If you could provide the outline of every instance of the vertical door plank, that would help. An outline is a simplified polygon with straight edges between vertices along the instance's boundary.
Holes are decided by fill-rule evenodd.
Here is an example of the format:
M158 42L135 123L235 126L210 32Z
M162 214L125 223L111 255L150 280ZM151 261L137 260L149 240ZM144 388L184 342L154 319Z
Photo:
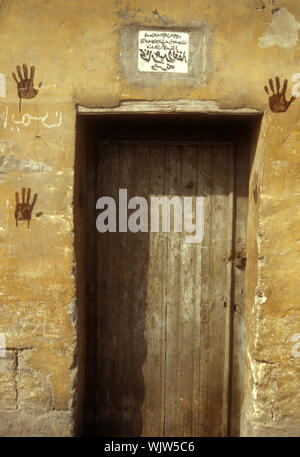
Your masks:
M195 286L194 315L195 325L193 338L195 349L194 369L193 398L192 402L193 413L192 436L199 436L201 433L200 421L202 416L201 403L201 390L200 386L202 381L201 375L202 359L202 342L204 342L205 331L203 327L203 300L202 296L203 292L203 273L202 269L204 264L205 254L207 250L207 243L206 234L207 224L205 224L205 218L208 217L207 210L207 204L210 187L211 155L207 147L196 146L196 172L195 195L199 197L204 197L204 237L201 243L197 243L194 248L194 276Z
M131 342L129 351L131 357L130 364L131 370L130 374L131 388L130 406L131 418L130 435L133 436L141 435L143 428L144 417L142 415L142 409L145 393L145 382L143 374L143 367L147 359L147 341L145 338L145 328L147 297L148 290L147 277L149 258L149 233L140 231L136 233L128 232L127 237L127 243L130 250L128 269L131 273L131 279L127 285L129 301L127 309L128 317L130 321L130 336ZM129 184L128 185L128 199L138 196L147 198L149 190L150 175L149 171L150 167L150 161L149 146L140 145L138 146L127 146L126 151L132 150L133 160L133 166ZM128 210L128 216L136 211L137 210Z
M145 338L147 342L147 357L143 368L145 393L142 411L143 417L143 436L163 436L164 432L165 388L165 350L166 345L165 334L166 290L166 283L163 279L166 271L167 249L167 239L160 233L151 233L150 228L150 217L149 220L149 259L147 277L146 315L145 330ZM149 146L150 156L149 170L150 178L148 203L150 208L151 196L160 196L166 193L166 162L167 158L165 150L162 146Z
M244 336L244 316L245 294L245 270L246 264L233 267L234 275L234 304L236 305L233 318L232 365L232 370L231 399L231 413L230 436L240 436L240 421L243 398L244 362L245 347ZM237 145L237 152L235 156L235 215L236 219L235 224L235 241L234 252L241 252L246 256L246 237L248 205L249 167L249 157L248 150L245 146L245 142Z
M119 232L119 219L118 214L119 192L116 199L117 209L117 233L113 234L114 247L113 248L117 253L114 259L113 269L116 273L115 286L117 289L117 313L115 322L113 322L115 334L113 338L118 340L118 353L114 355L119 371L111 373L111 383L118 386L116 394L118 418L117 419L118 423L116 424L119 436L130 436L131 416L131 376L130 369L131 347L130 322L129 314L130 312L130 303L128 303L128 284L130 281L128 266L130 265L130 253L128 249L127 234ZM132 172L132 154L125 149L127 148L121 148L116 145L111 145L111 151L118 150L118 154L119 168L117 177L116 190L118 193L120 188L127 188ZM107 274L115 274L108 269ZM116 373L121 373L117 377Z
M205 435L212 436L223 436L223 387L224 365L225 335L225 326L226 308L224 308L223 301L224 290L227 290L227 271L226 264L227 260L228 232L228 176L229 170L228 161L228 157L223 148L212 147L212 181L211 194L210 233L208 278L210 295L207 324L208 329L207 342L209 346L208 361L206 369L207 384L206 387L206 409L207 413L205 427Z
M187 243L186 238L189 234L184 230L181 248L181 255L182 263L180 283L181 283L181 296L180 321L178 326L180 334L180 390L179 395L181 402L181 426L182 436L192 436L193 430L193 408L194 400L193 396L194 384L198 384L197 374L198 370L197 364L199 359L198 353L199 349L197 343L200 332L200 326L198 325L198 311L201 303L196 303L196 288L201 287L201 281L197 281L195 274L196 257L201 256L201 252L197 248L199 244L191 243ZM194 222L195 222L197 174L198 153L195 146L184 146L182 149L182 193L183 197L192 197L193 203Z
M166 357L165 412L165 423L164 436L180 436L180 431L179 423L180 419L180 376L181 374L179 365L180 347L179 323L180 319L181 295L181 289L180 278L182 265L181 252L181 247L182 233L177 233L171 230L170 233L161 233L167 241L168 250L167 253L167 267L164 275L162 279L166 284ZM167 146L167 167L166 171L167 179L167 197L179 196L181 199L181 152L180 148ZM173 209L170 214L174 214Z
M119 269L114 267L119 264L119 252L116 242L116 233L108 233L101 234L97 232L98 281L97 293L98 335L97 339L98 359L98 400L100 407L98 411L98 433L102 435L123 433L124 425L120 417L120 381L118 377L113 378L112 373L118 373L123 368L120 364L120 355L121 351L120 342L120 334L118 325L119 319L118 293ZM101 144L100 151L98 181L99 197L106 196L114 197L116 201L118 196L119 170L118 150L109 148L106 144Z
M234 163L233 148L229 151L228 158L229 165L228 188L228 211L227 234L227 279L226 288L224 292L226 299L225 335L224 374L223 410L223 436L229 436L230 432L230 413L231 383L232 359L232 341L233 335L232 331L233 315L233 305L232 301L233 297L232 292L232 287L233 271L232 262L229 261L230 254L233 250L233 235L234 213Z

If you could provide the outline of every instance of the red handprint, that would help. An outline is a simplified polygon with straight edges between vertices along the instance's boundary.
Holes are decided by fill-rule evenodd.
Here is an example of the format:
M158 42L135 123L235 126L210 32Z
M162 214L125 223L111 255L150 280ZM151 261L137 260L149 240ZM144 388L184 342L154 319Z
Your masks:
M35 67L31 65L30 72L30 76L28 79L28 69L26 64L23 64L23 69L24 77L23 77L20 66L17 66L17 72L20 80L18 80L16 74L12 72L12 75L17 84L17 88L18 94L20 100L19 107L19 111L21 111L21 102L22 98L29 99L34 98L38 94L38 90L34 88L34 79ZM40 82L39 88L41 84Z
M26 201L25 202L26 188L22 188L22 201L20 204L19 199L19 193L17 192L15 193L16 201L15 213L14 213L16 221L16 226L18 226L18 221L28 220L28 229L30 223L32 211L37 199L37 194L35 193L33 197L32 203L30 205L31 189L32 188L28 188L27 191Z
M280 81L278 75L275 79L276 83L276 88L277 92L275 93L273 80L269 78L269 82L270 88L273 94L269 98L269 104L271 111L278 113L284 112L288 109L290 105L296 98L293 95L289 101L286 100L286 95L288 80L286 79L285 78L284 83L282 88L282 92L280 92ZM265 91L269 96L269 90L267 86L264 86Z

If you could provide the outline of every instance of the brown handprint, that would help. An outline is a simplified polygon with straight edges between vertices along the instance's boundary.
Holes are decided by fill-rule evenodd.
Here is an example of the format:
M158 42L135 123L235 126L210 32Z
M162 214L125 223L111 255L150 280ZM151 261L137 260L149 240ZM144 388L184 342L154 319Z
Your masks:
M18 221L28 220L28 229L30 223L32 211L37 199L37 194L35 193L33 197L32 203L30 204L31 191L31 187L27 189L27 196L26 193L26 188L22 188L22 201L20 204L19 199L19 193L17 192L15 193L16 201L16 206L14 215L15 215L16 222L16 226L18 226ZM26 196L26 202L25 199L25 194Z
M18 95L20 100L19 105L19 111L21 111L21 102L22 98L29 99L33 98L38 94L38 90L34 88L34 84L33 79L34 79L35 67L31 65L30 72L30 76L28 79L28 69L26 64L23 64L23 69L24 77L23 77L20 66L17 66L17 72L20 80L19 82L15 73L11 73L14 79L17 84ZM39 88L41 84L40 82L39 86Z
M278 75L275 79L276 83L276 87L277 93L275 93L273 80L269 78L269 83L271 91L272 91L273 95L269 96L269 105L271 110L272 111L277 113L286 112L290 105L296 98L293 95L289 101L286 100L286 94L288 82L287 78L286 80L285 78L282 89L282 92L280 92L280 81ZM269 90L267 86L264 86L265 92L269 95Z

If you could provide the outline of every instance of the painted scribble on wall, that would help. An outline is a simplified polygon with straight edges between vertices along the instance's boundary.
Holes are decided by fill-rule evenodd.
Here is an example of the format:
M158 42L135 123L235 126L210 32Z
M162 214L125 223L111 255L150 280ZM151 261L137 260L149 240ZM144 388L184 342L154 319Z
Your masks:
M32 212L33 209L37 199L38 195L35 193L32 200L32 203L30 203L31 195L31 188L28 188L26 193L26 188L22 188L22 200L20 203L19 198L19 194L17 191L15 194L16 202L15 213L14 213L16 221L16 226L18 226L18 221L22 221L26 220L28 223L28 228L29 228Z
M19 65L16 67L19 79L18 81L16 74L12 73L14 79L17 84L17 89L19 100L19 111L21 111L21 107L22 99L30 99L34 98L38 94L38 90L34 88L34 79L35 67L31 65L30 71L30 75L28 78L28 69L26 64L23 64L23 71L24 75L23 77L21 69ZM39 86L40 88L41 84L40 82Z
M35 128L44 127L50 129L60 127L62 126L63 115L61 111L56 111L51 113L47 112L38 116L34 116L28 113L21 114L15 114L12 109L7 106L0 111L0 128L6 129L19 132L25 128L32 127L32 124L37 126Z
M33 119L33 121L40 121L43 126L47 128L52 128L61 126L62 120L62 113L56 111L55 115L57 122L53 123L52 121L52 123L48 121L49 113L39 116L32 116L31 114L25 113L22 117L21 119L16 119L15 115L13 114L12 113L11 119L14 124L20 127L21 126L28 127Z
M287 101L286 96L288 81L289 80L285 79L283 85L281 92L280 90L280 80L278 76L275 78L276 86L276 93L275 91L273 79L269 79L269 85L272 93L270 96L269 88L266 86L264 86L265 91L269 96L269 104L271 111L276 112L274 113L279 113L287 111L290 105L297 98L292 95L291 100Z

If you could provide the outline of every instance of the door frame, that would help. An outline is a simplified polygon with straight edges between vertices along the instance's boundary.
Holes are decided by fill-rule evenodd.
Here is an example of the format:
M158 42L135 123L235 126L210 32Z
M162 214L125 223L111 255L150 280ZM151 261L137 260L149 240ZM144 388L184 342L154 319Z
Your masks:
M85 324L86 318L85 313L86 297L90 292L86 283L86 264L82 259L87 257L85 244L86 230L85 222L86 210L85 203L87 199L86 195L88 168L85 158L88 147L88 120L97 118L101 122L102 116L129 115L166 115L170 116L178 114L183 115L199 115L199 120L202 116L216 119L229 116L237 120L243 118L252 119L260 125L262 112L252 108L222 109L216 101L181 100L171 101L124 101L115 107L101 107L93 108L77 105L75 170L74 191L75 246L76 268L78 323L78 343L79 367L77 379L76 426L77 434L84 434L83 418L85 389L86 345L87 341ZM253 163L259 130L259 128L253 128L253 143L250 149L250 162ZM252 270L251 265L247 264L246 277L247 280L247 271ZM247 226L251 215L248 210Z

